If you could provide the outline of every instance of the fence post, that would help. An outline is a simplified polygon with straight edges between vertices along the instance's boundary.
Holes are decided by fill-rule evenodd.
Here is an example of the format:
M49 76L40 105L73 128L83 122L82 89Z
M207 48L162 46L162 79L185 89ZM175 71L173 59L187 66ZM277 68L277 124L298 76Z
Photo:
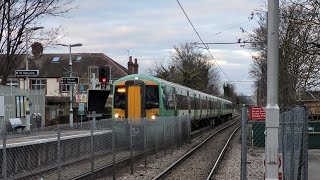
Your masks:
M6 136L6 132L2 134L3 138L3 151L2 149L3 155L2 154L3 158L2 167L2 171L3 179L6 180L7 180L7 163L6 148L6 141L7 137Z
M142 119L144 120L144 161L146 167L147 165L147 119L146 118Z
M181 117L178 117L178 138L177 136L178 140L178 150L181 146L182 138L182 133L181 126L182 128L181 121Z
M112 148L113 162L113 180L117 179L116 178L115 167L116 169L115 165L116 167L115 162L115 134L114 121L112 121Z
M166 125L165 118L163 118L163 132L164 146L164 153L166 156Z
M309 142L308 135L308 131L307 127L308 129L309 119L308 108L306 107L303 108L304 114L304 121L303 134L304 140L303 138L304 146L304 152L303 150L304 154L304 178L301 179L308 179L308 146L309 148L308 143Z
M91 147L90 145L91 149L91 176L92 180L94 179L94 138L93 131L95 127L95 121L92 121L91 126L91 134L90 139L91 137L90 141ZM95 110L94 113L95 115ZM94 118L95 120L95 117Z
M59 123L57 126L57 154L58 170L58 180L62 179L61 178L61 128Z
M155 125L155 158L157 159L158 158L157 154L158 148L158 134L159 132L158 127L159 119L157 119Z
M188 135L188 142L190 145L191 141L191 117L189 116L187 116L187 123L188 133L187 131Z
M131 171L131 176L133 173L133 144L132 129L132 120L130 121L129 119L130 127L130 157Z
M242 108L242 124L241 137L242 141L241 150L241 180L246 180L247 178L247 130L246 132L247 128L247 106L244 105Z
M294 168L295 154L294 150L295 146L295 140L294 142L295 137L294 128L295 119L293 111L291 111L289 115L291 120L290 122L290 126L291 136L290 141L291 139L290 147L291 145L290 152L290 174L292 180L295 176Z

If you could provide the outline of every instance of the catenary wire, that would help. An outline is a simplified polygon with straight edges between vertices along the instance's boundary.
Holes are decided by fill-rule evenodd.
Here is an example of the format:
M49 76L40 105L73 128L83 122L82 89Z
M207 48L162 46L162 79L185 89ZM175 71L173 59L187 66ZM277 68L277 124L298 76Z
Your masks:
M205 44L203 40L199 34L191 21L183 8L179 1L180 0L177 0L177 2L179 5L181 9L191 25L194 30L202 43L206 48L208 52L218 67L221 71L226 77L230 82L231 80L219 65L216 60L213 56L209 49L208 45Z

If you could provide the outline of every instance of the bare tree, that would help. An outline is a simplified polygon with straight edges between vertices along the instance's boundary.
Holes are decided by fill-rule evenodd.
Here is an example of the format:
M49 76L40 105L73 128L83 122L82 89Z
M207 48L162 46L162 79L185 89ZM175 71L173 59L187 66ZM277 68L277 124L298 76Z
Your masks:
M25 33L28 26L33 26L38 25L39 20L46 17L51 16L62 16L66 14L71 8L72 10L71 4L73 0L2 0L0 3L0 52L2 54L0 57L0 72L1 84L6 84L9 75L16 67L16 61L21 54L25 53L25 43L21 43L26 41ZM54 43L61 29L62 28L58 27L42 33L43 37L39 40L46 45ZM32 32L30 35L32 36Z
M174 47L174 51L171 55L171 64L167 67L160 65L156 66L155 69L150 69L149 73L160 78L183 85L200 91L205 92L216 95L220 95L219 88L219 77L217 69L210 63L209 58L200 51L196 49L191 44L185 43L187 44L180 44Z
M320 74L318 72L320 67L319 48L318 46L320 38L319 31L319 15L320 5L318 1L303 1L299 0L293 1L281 1L280 17L279 40L280 45L279 50L280 57L279 78L279 95L280 105L291 105L296 103L298 91L306 91L315 88L319 85ZM264 10L255 13L259 16L259 28L255 29L253 33L249 35L250 41L261 42L261 43L252 44L250 48L259 51L259 55L253 58L254 61L250 71L251 76L256 79L258 94L263 94L263 98L266 91L266 82L267 38L267 31L266 18L267 16Z

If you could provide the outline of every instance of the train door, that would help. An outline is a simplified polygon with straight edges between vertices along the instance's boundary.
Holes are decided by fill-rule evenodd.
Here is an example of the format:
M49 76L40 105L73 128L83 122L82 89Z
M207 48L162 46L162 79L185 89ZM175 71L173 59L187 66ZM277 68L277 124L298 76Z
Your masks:
M145 85L143 81L135 80L131 80L133 81L127 81L125 84L127 90L126 103L127 101L126 114L126 118L132 118L137 120L141 118L145 117L145 109L144 105L145 93Z

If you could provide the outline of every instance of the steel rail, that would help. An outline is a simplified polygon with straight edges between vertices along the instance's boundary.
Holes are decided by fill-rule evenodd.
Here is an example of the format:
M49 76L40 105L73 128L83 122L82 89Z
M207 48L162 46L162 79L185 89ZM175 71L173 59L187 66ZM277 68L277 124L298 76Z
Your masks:
M218 157L218 158L215 163L206 180L210 180L213 175L213 174L217 169L227 149L227 147L228 147L231 140L236 132L237 131L238 131L241 126L241 125L235 129L228 139L228 140L225 145Z
M241 120L238 120L220 129L214 133L212 134L199 144L195 147L189 151L184 155L172 164L166 169L153 179L153 180L157 180L165 178L172 170L180 164L194 153L196 152L196 150L203 146L206 143L213 137L218 134L218 133L240 121Z

